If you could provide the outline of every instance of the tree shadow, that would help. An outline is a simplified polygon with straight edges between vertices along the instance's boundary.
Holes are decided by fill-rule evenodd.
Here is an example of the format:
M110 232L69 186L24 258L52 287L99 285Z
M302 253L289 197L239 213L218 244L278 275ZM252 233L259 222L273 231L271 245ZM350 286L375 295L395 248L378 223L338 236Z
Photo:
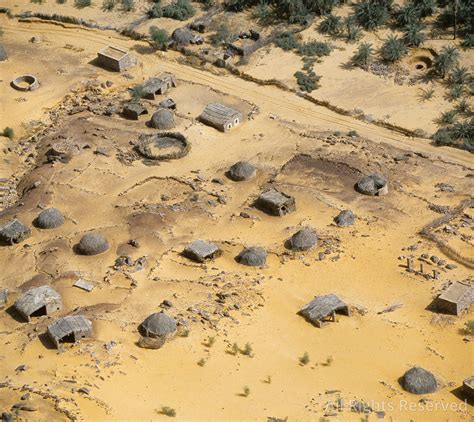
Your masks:
M40 341L45 348L49 350L56 350L57 348L55 344L53 343L51 339L47 333L43 333L38 336L38 337Z
M152 54L156 52L156 49L151 46L146 46L138 44L135 45L130 48L140 54Z

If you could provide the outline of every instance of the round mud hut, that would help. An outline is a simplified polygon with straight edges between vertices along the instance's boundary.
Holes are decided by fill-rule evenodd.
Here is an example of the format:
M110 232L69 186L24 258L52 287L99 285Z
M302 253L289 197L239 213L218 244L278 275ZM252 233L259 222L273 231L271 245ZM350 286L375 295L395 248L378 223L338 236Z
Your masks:
M259 247L249 247L242 250L236 259L240 264L248 266L263 266L266 264L267 252L263 248Z
M436 379L432 373L420 367L413 367L406 372L403 376L401 380L401 384L404 389L409 392L413 394L427 394L432 393L436 391L438 386Z
M234 181L244 181L252 179L256 174L256 167L247 161L239 161L230 167L227 174L230 179Z
M386 178L382 175L378 173L374 173L363 177L357 182L356 186L356 190L361 193L366 195L373 196L380 196L388 194L388 182Z
M296 251L304 251L309 250L316 246L318 238L315 232L309 228L303 228L294 234L288 241L288 245L289 249Z
M62 213L58 209L54 208L49 208L42 211L36 218L33 223L36 227L43 229L51 229L59 227L64 224L64 217Z
M139 329L140 333L145 337L158 338L167 338L173 336L176 332L177 328L177 324L175 319L163 312L154 313L149 316L140 324Z
M77 246L77 252L82 255L97 255L103 253L109 249L109 244L106 238L102 234L96 233L90 233L83 236L80 240Z
M348 210L343 210L336 216L334 220L337 226L340 227L346 227L354 224L355 220L355 216L352 211Z
M162 108L164 109L160 109L153 114L150 121L150 127L161 130L170 130L176 127L175 126L174 114L170 110Z

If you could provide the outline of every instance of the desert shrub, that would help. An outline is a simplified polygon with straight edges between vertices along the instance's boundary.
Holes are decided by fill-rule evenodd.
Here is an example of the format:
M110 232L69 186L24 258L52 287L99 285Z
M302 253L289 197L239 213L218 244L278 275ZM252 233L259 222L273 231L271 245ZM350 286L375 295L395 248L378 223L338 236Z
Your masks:
M246 344L243 350L241 350L241 352L242 354L247 356L252 357L254 356L253 351L253 349L250 343L246 343Z
M272 19L272 10L270 4L265 0L261 0L257 5L255 8L254 13L254 17L257 21L263 25L266 25L270 23Z
M466 67L462 67L456 66L450 74L448 83L449 82L450 86L460 85L464 85L470 82L471 76L470 72L469 71Z
M345 18L343 23L345 30L345 35L347 42L353 42L359 39L362 33L361 29L357 24L356 18L352 15L350 15Z
M371 43L362 42L359 46L357 50L351 59L351 64L361 67L365 67L369 65L373 59L373 55L374 51Z
M446 97L448 100L449 101L454 101L458 99L463 95L464 91L464 86L462 85L453 85L448 91Z
M313 1L308 1L309 11L314 13L320 16L324 15L329 14L331 13L335 5L339 3L339 1L337 0L311 0Z
M355 15L359 24L367 30L374 30L381 26L385 24L388 19L391 6L391 0L365 0L355 5Z
M10 139L13 139L14 135L14 133L13 129L9 127L5 127L2 133L3 135L4 136Z
M205 346L210 348L214 345L216 340L214 336L209 336L207 340L204 343Z
M229 41L233 36L233 35L229 27L226 23L221 23L218 27L215 33L210 36L210 40L213 45L216 46Z
M276 45L284 50L288 50L295 49L299 46L298 40L296 38L294 34L288 32L284 32L280 34L275 38L275 43Z
M43 0L30 0L30 3L38 4L42 4L43 2Z
M148 15L152 18L159 18L163 17L163 10L160 2L155 2L151 8L148 12Z
M250 388L247 386L245 386L243 390L242 396L244 397L248 397L250 394Z
M319 87L318 83L322 76L318 76L313 70L310 70L306 72L299 71L294 74L298 85L301 90L310 93Z
M163 12L163 16L173 19L182 21L186 20L190 18L194 15L195 11L191 4L189 0L176 0L176 1L162 8Z
M175 417L176 416L176 412L173 408L166 406L161 407L159 414L160 413L167 416L171 417Z
M305 352L302 357L299 358L299 361L301 365L307 365L310 361L309 353Z
M434 135L433 139L436 145L448 145L472 151L474 151L474 122L472 119L459 122L457 122L450 126L439 129Z
M308 41L298 46L298 53L303 56L318 56L316 57L328 56L332 50L328 43L317 41Z
M474 320L468 320L464 325L464 332L468 335L474 335Z
M461 44L462 47L465 48L473 48L474 46L474 33L472 34L467 34Z
M333 358L332 356L328 356L326 359L326 361L322 364L325 366L331 366L333 362Z
M151 26L149 30L150 36L152 41L155 48L161 50L166 50L169 40L169 35L167 31L163 29L159 28L155 26Z
M341 17L330 14L327 14L320 23L318 28L319 32L326 34L334 35L338 35L340 33L342 25L342 21Z
M74 4L76 8L81 8L90 7L92 3L91 0L74 0Z
M102 10L107 11L111 11L114 9L115 5L115 0L103 0L102 6Z
M407 3L402 7L398 8L394 13L395 22L400 29L408 25L415 24L419 23L420 19L420 12L418 8L412 3Z
M135 4L134 0L121 0L121 5L123 10L127 12L132 11L135 9Z
M206 362L207 361L203 358L201 359L196 363L201 367L205 366Z
M236 355L239 353L240 349L237 343L233 343L232 347L229 353L235 356Z
M404 28L403 33L404 33L403 38L404 42L409 46L418 47L424 43L426 36L422 31L424 27L421 23L410 23Z
M444 78L448 72L458 64L459 58L459 53L458 49L452 46L444 46L441 51L435 59L432 67L433 71L441 77Z
M440 116L437 121L439 125L448 125L454 123L454 122L456 115L456 111L454 110L449 110L451 111L442 112Z
M383 60L390 62L395 62L399 60L407 53L407 49L403 41L396 36L390 34L385 41L380 49L379 53Z

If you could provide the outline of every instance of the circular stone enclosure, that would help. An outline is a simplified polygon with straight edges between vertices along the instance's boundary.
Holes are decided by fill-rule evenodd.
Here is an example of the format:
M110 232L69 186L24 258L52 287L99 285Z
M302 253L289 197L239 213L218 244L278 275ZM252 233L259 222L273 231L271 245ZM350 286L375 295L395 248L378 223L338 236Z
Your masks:
M23 75L16 78L11 82L11 86L15 89L21 91L32 91L38 89L40 85L38 79L33 75L28 75L30 74L26 75Z
M434 60L436 56L436 53L430 49L415 49L411 55L406 59L406 63L411 71L418 72L424 72L428 70L432 67Z
M158 161L177 159L181 158L188 154L190 149L190 145L186 138L181 134L168 132L166 133L141 135L135 148L140 155L148 159Z

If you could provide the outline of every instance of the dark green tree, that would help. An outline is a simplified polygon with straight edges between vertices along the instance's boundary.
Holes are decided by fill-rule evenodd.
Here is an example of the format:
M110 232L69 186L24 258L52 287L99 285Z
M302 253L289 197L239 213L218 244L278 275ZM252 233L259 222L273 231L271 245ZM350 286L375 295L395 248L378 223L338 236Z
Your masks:
M383 60L393 63L401 59L407 52L407 48L401 39L393 35L389 35L385 41L380 49L379 53Z
M342 21L341 17L330 14L327 14L320 23L318 28L319 32L331 35L337 35L341 32L342 26Z
M372 62L374 50L371 43L364 42L359 45L357 50L351 59L351 64L361 67L366 67Z
M423 31L424 27L421 23L414 22L409 24L404 28L403 33L403 39L406 45L413 47L418 47L424 43L426 36Z
M458 64L459 58L459 51L457 48L448 45L443 47L441 51L435 59L433 65L433 69L441 78L445 78L448 72Z
M168 32L166 30L159 28L155 26L151 26L149 30L150 36L151 39L155 48L159 50L166 50L167 47L170 39Z

